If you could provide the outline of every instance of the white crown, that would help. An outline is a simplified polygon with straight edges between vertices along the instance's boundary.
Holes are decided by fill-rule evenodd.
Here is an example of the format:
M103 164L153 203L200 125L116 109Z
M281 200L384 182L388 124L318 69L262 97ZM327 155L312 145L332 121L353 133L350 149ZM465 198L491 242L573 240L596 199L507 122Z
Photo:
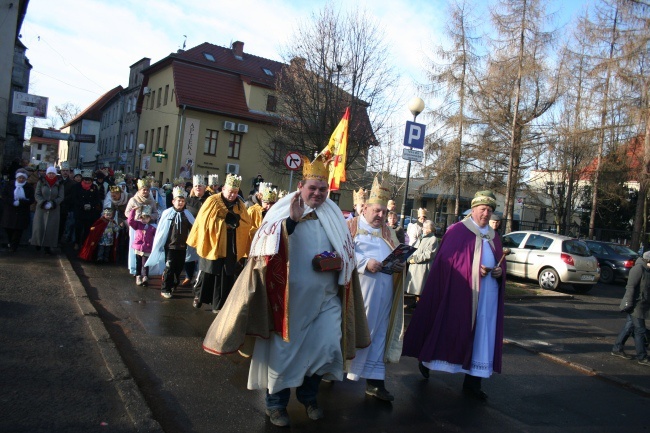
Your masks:
M204 176L200 175L201 174L197 174L193 176L193 186L200 185L206 186L205 185L205 183Z
M218 186L219 184L219 178L218 174L210 174L208 177L208 185L211 186Z

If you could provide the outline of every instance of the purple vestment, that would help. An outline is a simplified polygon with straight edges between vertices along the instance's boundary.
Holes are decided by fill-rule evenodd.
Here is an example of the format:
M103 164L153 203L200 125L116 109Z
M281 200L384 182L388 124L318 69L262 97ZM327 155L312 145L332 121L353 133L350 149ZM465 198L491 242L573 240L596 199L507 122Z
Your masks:
M474 332L472 325L472 294L471 285L476 235L460 222L449 227L443 238L416 309L404 336L403 355L417 358L424 362L439 360L461 365L465 369L469 371L472 359ZM499 289L496 325L493 372L501 373L505 279L505 259L502 264L502 276L499 282ZM495 248L494 254L496 262L502 257L502 245L498 233L493 241Z

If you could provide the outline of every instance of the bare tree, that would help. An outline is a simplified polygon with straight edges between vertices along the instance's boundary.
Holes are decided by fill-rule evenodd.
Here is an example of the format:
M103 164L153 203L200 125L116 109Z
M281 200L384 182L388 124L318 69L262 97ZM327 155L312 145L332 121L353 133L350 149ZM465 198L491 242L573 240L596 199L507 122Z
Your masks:
M430 111L435 124L443 124L436 130L440 133L430 133L428 139L428 152L436 156L434 163L425 170L432 181L430 185L441 184L454 185L455 204L454 211L455 221L460 214L461 172L464 167L463 160L464 137L468 126L471 122L467 115L466 96L470 91L470 76L477 74L473 70L477 68L478 56L474 46L479 40L473 34L475 30L474 18L469 14L470 7L465 0L460 0L449 5L448 14L449 18L445 33L452 46L447 49L441 44L435 48L436 59L429 59L430 68L427 77L430 82L426 87L432 97L441 99L441 105Z
M66 102L61 105L55 106L54 110L55 114L48 117L48 125L49 127L58 129L65 125L70 121L74 119L81 111L79 107L70 102Z
M543 115L553 106L559 93L557 76L561 67L553 72L550 67L547 52L553 41L554 32L543 30L549 17L546 13L541 0L501 0L491 16L498 37L492 42L493 50L488 59L486 76L482 78L477 96L477 109L486 125L486 133L489 138L497 137L509 144L504 148L502 144L500 151L508 156L500 159L507 161L504 213L507 219L506 230L512 230L515 197L523 170L522 161L526 145L543 143L543 134L535 125L535 121ZM485 143L492 146L499 146L498 141L489 140Z
M268 152L269 160L273 160L272 154L277 148L296 150L309 157L323 148L342 116L346 107L350 106L350 123L347 161L348 181L365 173L368 148L379 144L378 138L383 134L388 121L396 106L395 91L398 78L390 61L388 47L378 25L359 9L344 13L336 10L328 4L308 22L301 24L289 44L280 52L287 65L278 78L276 87L279 94L279 127L272 146Z

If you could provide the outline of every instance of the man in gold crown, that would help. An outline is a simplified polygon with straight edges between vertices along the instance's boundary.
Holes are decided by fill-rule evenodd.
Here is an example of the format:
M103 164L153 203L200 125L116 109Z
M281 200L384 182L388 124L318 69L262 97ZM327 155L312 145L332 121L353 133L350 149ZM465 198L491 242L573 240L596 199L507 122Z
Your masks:
M140 210L146 205L150 206L151 212L150 216L152 224L158 220L159 214L156 202L150 197L150 188L152 184L152 179L150 178L137 179L137 192L129 200L125 209L124 215L128 218L132 209L137 208L135 216L135 220L141 220ZM135 232L133 228L129 228L129 241L128 268L131 275L136 276L136 262L135 251L132 247L133 241L135 237Z
M236 283L230 298L211 326L204 340L204 349L212 354L240 353L252 356L248 382L248 389L266 389L266 414L275 426L288 426L290 422L286 408L290 398L290 388L295 387L298 400L304 405L309 419L318 420L324 416L316 400L321 379L342 380L346 361L354 357L356 348L368 346L369 339L362 299L355 272L354 249L352 238L338 206L328 198L328 168L321 159L311 162L305 161L302 180L296 192L290 193L269 210L254 238L246 266ZM338 267L320 272L314 269L320 259L333 261Z
M382 262L399 244L394 231L385 224L390 190L381 185L376 177L361 215L347 221L355 244L356 267L358 272L371 338L371 345L359 351L352 362L347 377L352 380L366 379L366 394L385 401L393 401L394 397L385 387L385 362L398 362L401 354L401 335L403 327L403 292L401 288L403 264L395 265L391 270L393 274L384 273Z
M353 208L354 206L353 212L349 215L348 219L353 218L362 214L367 198L368 193L365 189L360 187L358 191L353 191Z
M241 177L233 174L228 174L223 187L221 193L212 195L204 202L199 211L187 241L188 245L195 247L199 258L199 274L195 285L193 306L199 309L204 302L212 305L212 310L215 314L220 310L228 297L241 265L240 261L247 255L250 242L250 219L246 211L246 206L238 194L241 183Z
M251 231L251 236L254 236L255 233L260 226L264 217L269 209L277 202L277 190L272 188L272 184L263 182L259 184L259 192L261 203L256 203L252 206L249 207L247 211L250 217L252 226Z

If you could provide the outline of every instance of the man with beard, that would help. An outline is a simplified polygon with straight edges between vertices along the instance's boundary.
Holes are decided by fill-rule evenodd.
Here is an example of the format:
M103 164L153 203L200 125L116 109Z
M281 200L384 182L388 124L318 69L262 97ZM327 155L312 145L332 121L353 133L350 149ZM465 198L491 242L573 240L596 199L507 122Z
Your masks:
M358 272L371 339L370 347L359 350L356 357L352 360L347 378L356 381L362 378L366 379L366 394L385 401L393 401L394 397L385 387L386 362L398 363L401 353L401 337L403 326L403 300L402 279L403 263L395 264L392 270L394 274L384 273L382 262L399 243L393 231L386 226L387 202L391 192L375 178L372 188L360 215L347 221L355 245L356 267Z
M369 345L368 331L355 269L354 246L350 233L339 207L328 197L328 169L319 157L312 163L305 161L302 180L296 192L290 194L270 208L253 240L248 261L221 313L216 317L204 340L203 348L212 354L240 353L252 356L247 388L266 390L266 414L275 426L288 426L290 422L287 409L292 388L296 388L296 396L312 421L324 417L317 400L320 379L342 380L345 363L355 355L355 349ZM314 268L315 258L320 270Z
M188 245L196 248L199 259L199 274L195 285L193 307L200 308L203 303L212 303L212 310L215 314L220 310L227 298L241 266L240 261L247 255L250 242L250 219L246 211L246 206L238 194L241 183L241 177L233 174L228 174L221 193L210 196L205 202L200 209L187 241Z

